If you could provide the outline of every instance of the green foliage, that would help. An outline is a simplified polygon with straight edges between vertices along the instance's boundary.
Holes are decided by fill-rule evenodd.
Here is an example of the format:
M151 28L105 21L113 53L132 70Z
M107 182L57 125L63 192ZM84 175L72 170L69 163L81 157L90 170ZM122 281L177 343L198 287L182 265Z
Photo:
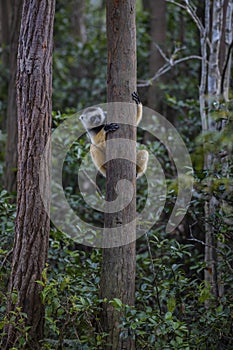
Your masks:
M83 43L75 37L70 35L71 29L71 24L70 19L72 15L70 6L65 6L63 2L58 2L55 18L55 40L54 61L53 84L53 106L54 110L60 110L65 111L72 106L76 111L93 104L97 104L105 101L106 91L105 80L106 82L106 68L107 60L105 22L103 14L98 7L91 5L87 5L87 14L86 23L91 22L91 26L86 25L87 37L87 41Z
M224 282L225 292L218 302L217 307L210 291L210 287L203 283L203 275L205 267L202 253L195 242L182 242L180 237L168 236L162 229L154 230L146 237L142 237L138 242L136 292L136 304L134 308L122 304L121 300L116 298L111 301L98 299L100 274L101 254L99 250L79 246L55 229L51 231L48 264L39 283L44 287L41 296L43 302L45 306L45 338L42 343L44 349L104 349L106 335L101 330L99 316L103 302L110 302L117 310L126 312L119 327L122 337L130 336L135 338L138 349L195 349L206 350L231 349L233 344L231 335L232 327L233 300L231 291L233 286L232 272L229 265L233 258L232 250L227 244L220 249L225 259L220 259L219 270ZM0 209L3 220L1 224L2 242L1 247L6 247L1 252L3 262L10 250L12 245L13 224L15 213L15 207L9 203L10 198L4 190L1 194ZM23 350L23 344L27 340L29 328L26 328L26 316L19 309L16 313L11 315L10 321L16 324L20 334L18 348ZM10 266L8 261L8 257L1 270L1 282L5 281L1 286L1 295L3 302L0 311L0 325L1 329L10 322L5 316L6 290L6 277L9 273ZM227 225L222 223L218 238L226 243L226 233ZM12 298L17 297L17 292ZM205 303L209 304L208 310Z
M42 343L43 349L104 349L106 336L101 329L99 315L103 303L109 303L124 314L119 326L122 337L135 337L137 349L196 350L229 350L233 348L232 332L233 324L233 300L232 293L233 281L232 266L233 258L232 229L233 225L232 198L232 154L232 102L213 104L212 116L215 121L227 123L221 132L210 132L200 135L201 127L198 98L199 61L191 60L174 67L169 73L167 82L159 83L159 87L164 91L167 109L175 115L177 128L189 148L195 172L195 182L192 201L185 219L171 235L165 233L165 226L174 205L177 193L176 169L167 151L159 141L149 141L147 145L149 151L155 154L163 169L167 180L167 192L166 203L160 222L149 234L137 241L136 307L125 306L120 299L99 300L101 254L99 250L78 245L54 228L51 230L48 263L39 282L43 288L41 295L45 308L45 337ZM54 128L77 110L106 100L106 72L107 56L104 12L99 2L87 1L86 19L87 41L81 42L71 34L71 7L58 0L56 13L53 88L53 102L54 106L53 123ZM10 322L19 329L18 349L23 349L28 336L27 318L20 308L7 319L5 315L6 307L7 284L9 279L15 215L15 208L8 193L3 190L0 194L0 298L2 302L0 308L0 331ZM88 140L83 136L73 144L66 157L63 168L63 183L67 200L71 206L84 221L92 220L95 224L103 225L103 215L88 207L81 195L77 182L78 169L89 148ZM165 54L169 57L177 46L182 48L177 55L187 56L199 52L197 32L193 22L180 8L167 3L168 43ZM215 238L218 243L218 272L220 285L224 290L217 301L213 297L210 285L203 282L206 265L204 261L205 224L214 228ZM149 72L148 62L150 38L148 32L148 16L140 10L137 17L138 79L147 79ZM0 61L0 83L0 123L6 108L6 71ZM142 178L137 187L137 211L142 210L147 196L146 180ZM222 202L214 214L207 218L204 213L205 202L212 194ZM203 170L205 151L216 155L216 160L211 170ZM104 196L105 186L103 178L98 178L98 186ZM3 168L4 151L0 153L0 176ZM1 150L5 143L5 136L1 131L0 136ZM15 290L11 296L13 302L18 298ZM185 30L181 33L181 27L177 24L182 22ZM224 154L228 154L227 162L223 162ZM200 12L201 4L194 1ZM139 132L139 141L144 138Z
M43 281L39 282L44 288L42 292L42 300L46 307L45 320L45 327L46 331L44 345L44 349L54 349L53 344L57 344L55 348L66 348L67 345L69 349L98 349L105 337L104 333L96 331L99 327L99 313L101 306L101 301L98 297L98 293L100 262L100 252L96 250L83 251L70 240L66 238L60 233L56 231L52 231L50 240L49 263L43 275Z
M1 190L0 195L0 215L1 219L0 226L0 298L1 302L0 309L0 344L1 342L1 337L4 336L3 330L5 326L9 325L13 325L19 332L19 336L17 340L18 349L23 349L28 337L28 331L30 327L26 326L27 315L22 312L21 308L17 307L15 311L10 313L7 317L6 313L7 291L7 285L9 281L11 262L12 250L13 244L14 224L16 211L15 204L12 204L14 198L8 194L6 190ZM13 303L16 303L18 296L17 291L13 291L10 296Z
M1 336L5 336L4 329L5 326L13 326L19 334L14 345L18 347L14 347L10 349L12 350L17 349L25 349L25 347L28 342L30 326L27 326L27 314L23 312L22 312L20 307L17 307L15 311L11 311L7 316L5 315L1 321L0 319L0 331L3 331L2 332ZM12 297L17 299L17 295L16 291Z
M219 302L217 308L209 288L201 281L205 266L202 262L202 257L193 244L183 244L172 238L166 237L163 231L158 232L154 231L146 239L142 237L138 244L138 250L145 250L137 254L136 304L134 308L123 304L117 297L110 302L118 311L125 311L120 326L121 337L132 337L136 339L137 349L230 349L232 345L231 334L233 301L230 290L233 281L227 282L229 290ZM45 349L62 348L75 348L75 344L82 349L99 349L104 348L105 334L100 332L99 315L102 303L108 301L98 300L98 288L101 256L98 250L83 251L73 243L56 231L53 230L50 241L50 254L49 265L44 273L42 298L46 307L46 338L43 344ZM210 304L208 308L204 305L207 300Z
M149 60L149 45L151 41L151 39L148 33L149 31L148 14L142 11L140 11L137 16L137 73L138 79L145 79L148 77L149 71L149 66L144 62Z
M13 198L3 189L0 193L0 215L1 219L0 224L0 299L2 298L5 300L6 287L9 279L9 273L11 257L13 242L14 222L15 218L15 205L10 203ZM5 306L3 303L0 308L0 320L2 315L3 315L5 311Z
M209 287L202 282L203 274L205 268L200 254L194 245L178 243L176 239L162 239L162 232L152 234L150 239L151 245L149 251L155 252L155 256L153 260L148 251L142 256L138 256L138 260L137 265L139 269L138 277L137 296L137 311L130 312L130 318L125 320L129 327L135 316L137 326L135 332L136 339L139 343L141 348L145 349L149 348L153 349L153 345L156 340L156 348L173 349L217 349L222 348L230 349L232 342L230 334L232 325L232 319L230 313L232 309L232 296L226 291L225 297L220 300L217 309ZM209 309L206 309L205 301L210 302ZM151 345L147 345L151 335L152 338ZM219 269L230 270L224 268L224 262ZM223 330L221 323L226 324ZM226 298L230 301L226 305ZM229 287L231 289L232 282L230 282Z
M6 48L0 48L0 129L3 129L3 127L5 124L5 119L7 106L6 101L7 103L8 86L9 76L9 72L8 67L5 66L3 62L3 56L6 50ZM1 139L0 142L1 144Z
M3 173L3 167L4 153L6 142L6 135L0 128L0 177L2 177Z

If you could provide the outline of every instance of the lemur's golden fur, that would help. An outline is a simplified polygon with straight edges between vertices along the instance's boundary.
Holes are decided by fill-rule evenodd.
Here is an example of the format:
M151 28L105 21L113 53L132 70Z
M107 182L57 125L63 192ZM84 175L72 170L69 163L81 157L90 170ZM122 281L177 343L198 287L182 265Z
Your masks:
M89 135L91 142L90 152L92 157L93 162L97 168L102 174L104 176L106 176L106 142L105 144L107 132L113 132L120 127L114 123L106 124L106 115L103 110L99 107L91 107L86 109L80 117L80 119ZM144 174L146 170L149 156L147 150L141 150L137 152L137 164L136 168L137 178L138 178ZM138 125L142 118L142 104L137 93L135 91L132 95L133 100L137 103L137 110L136 125Z

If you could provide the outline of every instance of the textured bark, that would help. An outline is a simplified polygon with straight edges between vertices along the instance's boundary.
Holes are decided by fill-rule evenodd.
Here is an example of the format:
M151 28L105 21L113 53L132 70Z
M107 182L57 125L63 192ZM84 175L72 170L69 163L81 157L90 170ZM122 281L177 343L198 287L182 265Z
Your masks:
M218 106L222 99L228 100L228 91L230 74L226 74L224 81L223 76L224 64L227 64L226 72L229 72L231 62L226 60L232 40L232 19L233 13L232 4L232 0L216 0L212 2L205 0L205 33L201 33L202 37L201 39L203 60L202 61L202 78L200 88L200 102L202 121L202 125L203 131L221 131L224 127L223 121L217 121L212 118L214 106ZM205 204L206 230L205 263L206 261L205 279L206 283L210 285L214 296L217 300L220 294L219 292L218 257L216 250L218 246L217 238L218 230L216 229L213 221L216 214L219 212L221 204L212 191L213 185L211 178L208 183L209 189L209 199ZM216 164L222 161L218 157L219 149L214 152L205 152L205 168L209 173L212 178L214 177ZM208 51L207 40L208 38L210 50ZM218 109L214 110L217 114ZM223 168L227 167L226 163ZM209 306L207 301L206 306Z
M135 218L136 208L136 185L135 181L136 173L135 161L136 155L136 146L130 148L132 163L123 159L116 159L109 161L107 167L106 190L106 201L112 201L116 198L115 187L118 181L124 178L131 182L134 192L132 201L127 207L120 211L110 214L105 214L105 227L110 228L117 227L117 235L123 237L131 237L132 242L119 247L104 249L103 254L101 281L101 297L110 300L114 298L119 298L125 304L134 305L135 279L135 226L130 224L127 228L123 225L130 222ZM120 1L114 0L109 0L107 3L107 28L108 50L108 70L107 74L108 92L108 102L132 102L131 94L136 88L136 36L135 13L135 0ZM127 333L121 338L119 326L121 319L122 313L115 310L111 304L104 303L102 317L102 327L108 334L106 349L135 349L134 341ZM136 131L135 127L128 125L121 125L120 129L109 135L109 139L117 137L136 140ZM135 117L132 112L131 123L135 125Z
M17 84L18 130L18 163L17 184L18 188L17 197L17 212L11 277L9 285L9 292L17 292L17 302L13 303L9 296L7 311L9 318L12 311L17 313L17 308L21 308L21 311L27 314L27 325L30 326L28 343L26 348L33 349L40 349L39 341L43 336L43 323L44 309L40 297L41 287L36 281L41 279L47 256L50 222L40 196L39 185L39 172L40 158L50 134L51 124L52 56L52 43L55 0L25 0L23 8L18 55ZM1 349L9 349L16 344L19 334L14 324L10 324L5 330L7 334ZM49 176L45 177L45 185L49 190ZM48 172L48 168L44 170Z
M16 96L16 80L17 60L17 56L19 36L21 16L23 4L23 0L14 0L13 11L13 18L11 28L10 53L10 58L9 62L10 68L10 77L8 89L7 117L7 122L6 126L7 132L6 154L5 161L5 167L4 180L6 189L11 193L16 191L17 160L17 119Z
M211 47L208 60L209 62L208 68L207 91L209 112L213 109L213 101L217 102L220 98L220 93L221 81L219 61L220 55L220 46L222 37L223 19L223 0L220 0L213 3L212 7L206 7L206 11L212 11L206 17L206 21L211 19L211 23L206 23L206 27L212 29L209 31ZM206 227L206 233L205 260L206 264L205 277L205 281L211 285L212 291L216 299L219 297L218 286L216 244L215 236L216 234L213 224L209 222L210 218L213 218L218 208L218 202L212 193L205 205ZM215 159L214 158L214 154L210 153L205 155L205 168L209 170L212 175L213 172ZM207 126L209 131L216 131L216 126L214 121L212 118L211 113L208 113L208 121ZM210 181L209 186L211 189L212 185L212 181Z
M230 100L229 99L229 88L231 77L232 58L233 36L233 29L232 31L233 23L233 5L232 0L224 0L223 29L224 33L222 38L220 50L221 56L221 74L223 78L222 80L221 89L221 93L222 93L225 100L226 101Z

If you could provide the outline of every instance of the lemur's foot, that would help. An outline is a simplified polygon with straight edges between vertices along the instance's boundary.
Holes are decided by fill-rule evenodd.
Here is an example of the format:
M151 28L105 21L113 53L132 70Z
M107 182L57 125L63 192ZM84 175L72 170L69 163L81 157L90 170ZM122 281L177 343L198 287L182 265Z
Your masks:
M137 92L133 92L132 95L132 99L137 103L135 104L140 104L141 102L139 96Z
M104 126L104 130L107 134L109 132L113 132L117 130L118 128L119 130L119 125L115 123L109 123L111 124L107 124Z

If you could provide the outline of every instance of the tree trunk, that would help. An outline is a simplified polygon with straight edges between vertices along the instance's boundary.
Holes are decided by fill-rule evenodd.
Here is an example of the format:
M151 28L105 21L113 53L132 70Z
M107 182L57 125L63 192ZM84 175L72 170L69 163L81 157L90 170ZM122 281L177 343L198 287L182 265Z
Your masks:
M16 185L17 163L17 119L16 96L16 81L17 59L17 55L19 38L20 24L23 4L23 0L14 0L13 11L13 16L11 28L10 57L10 77L8 89L7 117L7 141L6 146L5 169L4 180L7 191L11 193L16 191Z
M159 45L163 50L165 48L166 38L166 0L148 0L143 2L149 13L149 22L151 42L149 61L149 76L153 76L164 64L164 59L156 47L155 44ZM158 86L158 81L157 81L152 83L148 90L148 107L149 107L163 114L164 113L162 101L163 101L163 94L161 90ZM165 77L163 76L159 78L159 82L164 81Z
M229 71L230 61L227 62L228 51L232 41L232 0L216 0L211 3L210 0L206 0L205 5L205 33L201 33L202 35L201 41L203 61L202 62L202 77L200 89L200 104L202 120L202 125L203 131L210 131L214 132L221 131L224 126L221 121L217 121L213 117L213 111L218 114L218 106L223 98L227 99L229 82L229 74L226 73L225 80L223 74L223 66L226 62L226 72ZM205 277L206 284L211 286L212 292L217 301L219 295L218 257L217 252L218 243L217 240L217 231L215 225L216 221L215 218L220 209L220 203L212 191L216 164L221 160L217 159L220 149L214 153L209 151L205 152L205 168L208 172L210 180L208 184L209 190L209 198L205 205L206 231L205 260L206 264ZM208 50L208 39L209 41L210 50ZM208 111L206 113L206 106Z
M85 43L87 39L86 27L85 20L85 0L71 0L70 4L71 8L71 25L72 33L73 37L77 39L83 43Z
M103 254L100 297L109 299L118 298L125 304L134 305L135 281L135 225L134 221L136 214L136 169L135 165L136 153L136 145L129 142L129 146L125 152L125 159L114 159L108 162L107 168L106 189L106 200L110 202L114 200L116 196L115 190L117 182L121 179L126 179L130 182L133 189L132 199L130 203L123 209L114 213L105 214L105 228L108 235L108 230L114 229L115 237L119 246L111 248L107 248L103 250ZM135 13L135 0L120 1L112 0L107 1L107 29L108 51L108 70L107 74L108 92L108 102L132 102L131 97L131 93L136 89L136 36ZM118 326L121 322L122 312L116 311L112 304L103 303L102 324L103 330L108 333L106 349L135 349L134 341L127 332L120 336L121 331ZM121 124L118 130L107 137L110 142L114 137L132 140L136 141L136 134L135 121L136 113L134 114L129 106L123 109L113 106L111 111L119 118L123 118L123 114L119 117L119 113L126 113L130 120L129 125L125 125ZM107 145L107 159L111 151L111 147ZM116 147L120 150L121 142L118 142ZM119 196L123 193L127 192L127 188L117 195ZM128 157L132 162L127 161ZM118 242L122 240L122 245Z
M20 335L17 325L11 319L11 313L15 312L19 316L19 310L27 315L26 325L30 327L28 341L25 348L34 349L40 349L39 340L43 339L43 324L44 308L40 299L41 286L36 281L41 280L47 256L50 221L40 196L39 185L39 173L40 159L47 141L50 137L51 121L52 59L53 35L53 25L55 6L55 0L25 0L23 8L20 35L18 55L17 82L18 135L18 163L17 184L18 188L16 225L11 276L9 286L9 292L17 295L17 300L12 300L10 293L7 310L9 324L5 330L7 335L3 343L3 349L10 349L13 345L17 347ZM49 155L46 172L44 178L45 186L49 191L49 178L48 174L49 160Z
M10 49L9 51L10 37L10 30L11 22L10 24L11 14L11 2L9 1L4 0L0 0L0 39L1 55L2 71L1 69L2 77L1 79L3 83L4 82L1 87L1 92L3 92L5 98L5 91L7 91L9 79L9 57ZM0 118L0 129L4 130L5 132L6 128L6 114L5 107L2 114Z
M4 0L0 0L0 14L1 32L1 36L0 41L1 39L1 45L3 49L3 65L8 68L9 49L10 35L10 8L11 2L9 1Z

